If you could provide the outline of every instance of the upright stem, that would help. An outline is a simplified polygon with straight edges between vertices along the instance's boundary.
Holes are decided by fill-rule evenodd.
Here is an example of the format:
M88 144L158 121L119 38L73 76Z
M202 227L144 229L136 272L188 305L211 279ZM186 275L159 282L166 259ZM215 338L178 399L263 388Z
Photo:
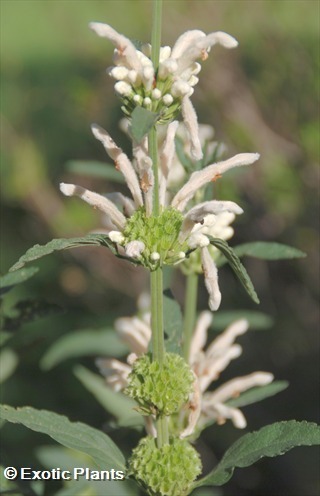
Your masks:
M159 58L161 42L161 36L162 14L162 0L153 0L153 9L152 28L151 45L152 43L151 58L155 71L157 71L159 63Z
M163 321L163 273L162 268L160 265L157 269L151 272L151 316L153 360L158 362L162 367L165 351ZM153 164L154 182L153 207L153 215L157 217L160 213L159 196L158 156L157 130L155 125L150 131L148 136L149 154ZM156 72L158 68L161 38L161 24L162 0L153 0L153 15L152 38L152 48L151 59ZM167 417L159 417L156 422L157 432L157 443L159 449L165 444L168 444L169 440Z
M164 346L163 321L163 277L162 270L160 267L150 273L151 281L151 315L152 337L153 360L157 361L161 364L163 363L165 347Z
M198 276L196 273L192 273L187 276L187 284L185 298L184 320L183 333L183 354L185 359L188 364L189 361L190 347L195 324L196 318L197 297L198 285Z

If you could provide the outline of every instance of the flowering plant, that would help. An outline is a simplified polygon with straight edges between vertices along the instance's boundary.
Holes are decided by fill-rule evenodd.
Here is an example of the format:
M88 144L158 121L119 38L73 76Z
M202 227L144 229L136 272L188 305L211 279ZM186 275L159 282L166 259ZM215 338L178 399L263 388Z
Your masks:
M121 451L109 436L83 424L73 423L59 415L26 407L16 410L8 406L0 407L3 418L49 435L66 447L80 450L90 456L101 470L114 469L133 480L149 495L184 496L201 486L221 486L229 480L235 468L248 466L264 456L277 456L296 446L319 444L319 429L315 424L292 421L275 423L242 437L231 447L213 470L203 478L201 457L193 444L205 428L214 423L221 425L229 419L238 430L246 427L246 420L240 407L278 392L285 387L268 372L259 371L232 379L212 390L211 385L234 359L242 353L242 347L234 341L248 330L249 324L246 319L236 320L207 346L207 335L212 319L212 313L219 309L221 297L218 281L218 266L228 262L249 296L258 304L259 300L249 276L239 258L248 253L262 257L272 248L275 258L302 256L298 251L281 245L253 243L231 248L227 242L234 232L230 225L244 210L234 201L208 198L208 185L233 168L253 164L260 158L258 153L242 153L221 161L216 146L210 148L201 138L196 114L190 99L196 85L201 67L199 60L205 61L212 47L218 43L227 49L237 47L237 41L227 33L217 32L207 35L199 30L188 31L180 36L173 47L160 47L161 2L155 0L152 44L136 47L130 40L107 25L95 22L90 24L91 29L114 44L114 66L107 71L116 81L114 88L121 101L122 109L127 120L127 132L132 142L132 159L128 157L105 130L94 123L92 131L125 179L131 198L119 192L103 195L74 184L61 183L60 190L66 196L77 196L104 214L104 228L83 237L68 239L56 239L44 246L34 246L14 265L4 281L4 287L9 288L33 274L23 265L55 251L79 246L100 245L111 250L115 256L144 267L150 274L151 302L139 316L117 319L115 327L130 350L125 363L114 358L100 358L97 363L106 378L105 392L101 392L101 383L83 371L78 375L91 391L99 389L99 396L118 420L123 419L123 409L127 410L126 426L144 425L147 435L143 435L127 461ZM164 265L182 271L187 279L185 314L183 318L178 303L164 290L163 277ZM209 310L196 315L196 301L199 273L204 275ZM178 116L183 116L184 138L180 138ZM178 180L174 170L178 164L183 173Z

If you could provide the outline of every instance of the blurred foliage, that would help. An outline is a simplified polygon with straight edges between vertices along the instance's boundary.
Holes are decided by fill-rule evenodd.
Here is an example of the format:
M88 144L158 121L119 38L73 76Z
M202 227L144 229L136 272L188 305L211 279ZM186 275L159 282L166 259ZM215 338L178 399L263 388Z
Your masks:
M192 99L199 112L199 121L215 126L217 139L227 144L227 156L244 151L261 152L262 159L251 169L234 171L213 185L217 199L231 199L240 203L246 213L235 223L236 235L231 245L252 241L275 241L295 246L308 254L306 259L268 262L248 258L243 261L262 301L259 310L273 317L275 327L240 338L246 353L222 377L223 382L235 376L259 369L272 371L278 380L289 380L291 386L279 396L245 409L250 431L265 424L293 418L316 421L318 413L314 398L318 396L317 371L318 271L317 165L319 157L317 94L319 70L319 3L312 1L231 0L227 2L195 0L165 0L164 5L163 43L170 44L186 29L223 30L235 36L240 42L238 50L227 51L215 46L200 75L200 82ZM128 141L119 129L118 122L122 115L105 68L112 63L112 45L106 40L97 38L87 27L89 20L105 21L133 39L148 41L150 36L151 2L122 0L84 0L77 2L70 0L1 0L1 104L2 232L1 269L3 274L34 243L44 244L54 237L81 236L103 224L100 215L76 199L63 199L58 190L60 180L76 182L100 192L125 191L124 185L66 166L68 161L106 162L106 155L90 133L90 122L97 122L110 131L114 139L129 153ZM93 357L71 357L45 373L39 365L48 350L66 336L76 336L78 331L111 328L115 317L133 314L137 297L147 286L146 273L117 260L103 248L88 248L49 256L38 263L39 272L4 294L2 304L3 315L13 318L22 302L40 300L48 305L62 307L66 312L22 322L20 328L6 330L4 337L3 402L14 405L29 405L54 411L106 431L128 453L137 442L139 434L131 430L120 431L112 429L112 419L72 373L74 365L80 363L95 372ZM270 460L238 472L219 494L230 495L317 494L317 462L313 450L301 449L275 461ZM48 440L20 427L5 425L2 464L28 464L38 467L38 457ZM212 426L198 446L208 472L229 445L240 436L228 422L224 427ZM241 291L228 267L219 270L223 298L222 311L257 310ZM172 289L178 300L183 301L184 279L175 276ZM199 308L206 308L207 296L202 286L199 297ZM42 455L42 465L47 468L52 461ZM55 488L48 482L47 495Z

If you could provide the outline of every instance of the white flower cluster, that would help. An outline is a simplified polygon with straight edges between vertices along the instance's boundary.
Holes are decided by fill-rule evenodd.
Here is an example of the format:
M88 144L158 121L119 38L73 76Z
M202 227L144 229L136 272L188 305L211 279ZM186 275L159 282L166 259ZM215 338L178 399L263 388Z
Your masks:
M197 124L196 115L189 98L193 93L201 67L197 60L206 60L212 46L219 44L227 48L233 48L238 45L237 41L227 33L221 32L215 32L207 35L199 30L187 31L179 37L172 49L168 45L160 49L159 67L155 68L150 58L151 54L151 48L150 44L142 45L141 50L137 49L131 41L107 24L93 22L88 26L100 36L108 39L115 45L114 56L115 65L108 69L108 74L116 80L114 88L116 92L123 100L123 110L129 117L136 106L142 106L152 111L159 113L159 123L171 122L180 110L181 106L184 119L191 136L195 139ZM201 158L201 148L196 140L192 149L195 159Z
M148 156L147 139L134 147L134 160L131 162L125 153L115 143L107 132L97 125L92 126L93 134L103 145L111 159L115 161L116 168L122 173L132 195L132 200L118 192L110 197L101 195L76 185L61 183L60 190L67 196L78 196L89 204L105 213L109 220L109 238L124 248L126 256L138 260L151 270L163 263L172 264L182 261L189 250L199 247L201 251L201 259L207 288L210 296L209 305L211 310L215 310L219 307L221 298L217 278L217 269L208 250L209 240L204 231L215 218L211 217L226 212L239 215L244 211L235 202L214 200L203 202L186 211L187 204L198 190L233 167L252 164L260 157L257 153L242 153L224 161L209 165L201 170L194 172L168 205L166 192L169 172L173 161L175 146L174 140L178 122L174 121L168 125L166 138L160 153L161 178L159 184L159 196L161 215L153 220L161 227L160 231L150 227L148 220L152 216L154 179L151 161ZM161 251L166 234L169 245ZM133 239L127 235L130 229L136 232ZM173 231L172 219L176 221L177 232ZM138 220L141 229L138 228ZM144 231L144 238L141 237Z
M241 429L246 427L246 420L242 412L237 408L229 405L228 402L242 393L254 387L267 385L272 382L274 378L272 374L267 372L256 372L230 380L213 391L207 391L209 387L229 365L231 361L240 356L242 352L242 347L234 342L237 337L244 334L248 329L248 322L244 319L235 321L210 344L204 352L207 340L207 332L212 322L212 312L205 311L200 314L196 324L190 350L189 363L195 376L194 387L188 406L188 416L187 427L181 432L180 437L187 437L202 430L209 424L214 421L221 426L228 418L232 421L235 427ZM129 347L132 352L127 359L127 364L115 359L108 359L102 358L97 360L97 365L111 387L116 391L122 391L127 385L133 362L140 356L147 352L151 336L150 313L146 312L140 316L121 318L115 321L115 327L122 339ZM150 418L146 424L150 433L154 432Z

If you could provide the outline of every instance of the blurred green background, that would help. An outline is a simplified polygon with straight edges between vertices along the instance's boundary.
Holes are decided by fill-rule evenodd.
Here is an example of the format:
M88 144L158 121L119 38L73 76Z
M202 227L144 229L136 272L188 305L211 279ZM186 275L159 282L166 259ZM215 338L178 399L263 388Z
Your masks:
M308 254L306 259L269 263L248 258L245 262L261 300L260 310L274 318L273 328L250 333L241 339L244 349L243 356L224 373L223 380L259 369L273 372L277 379L290 380L290 387L280 395L245 409L249 431L279 420L292 419L317 421L319 404L318 305L319 273L318 260L318 191L319 129L317 103L319 80L319 3L315 1L228 0L224 1L165 0L163 15L163 44L171 45L183 31L196 28L208 32L220 30L230 33L239 40L239 48L229 51L215 46L200 73L200 82L192 98L201 122L214 126L217 139L228 146L227 156L242 152L259 152L262 158L255 166L225 177L216 184L216 198L238 201L246 212L235 224L236 234L231 244L257 240L276 241L295 246ZM128 37L146 42L150 40L151 1L57 0L1 0L1 154L2 228L1 269L2 275L33 244L46 242L54 237L70 237L83 234L101 225L100 214L76 200L64 199L57 188L60 181L75 182L100 192L118 191L119 186L98 178L77 175L67 170L66 163L74 159L106 160L103 150L90 133L90 123L97 122L110 132L116 141L129 153L129 143L117 126L122 112L105 69L112 64L112 44L88 30L88 22L94 20L108 23ZM4 315L17 316L16 302L22 299L40 299L53 305L50 316L28 323L28 315L24 315L25 323L19 326L11 322L9 343L19 360L14 372L2 387L3 402L49 409L100 428L108 428L106 412L81 385L71 371L76 360L70 360L47 372L40 369L39 362L47 349L61 336L81 329L111 326L115 317L133 314L137 295L148 286L146 274L115 259L103 249L97 248L51 256L36 264L41 268L37 275L8 294L3 304ZM237 471L220 495L252 496L314 496L317 492L318 462L315 449L299 448L278 459L266 460L250 468ZM5 426L3 465L39 464L33 454L36 447L48 443L48 439L14 426ZM208 469L240 434L228 423L222 427L212 426L198 446ZM220 283L223 295L222 310L255 309L227 269L220 270ZM137 443L138 433L114 431L112 436L127 451ZM182 303L184 283L181 275L174 280L174 294ZM206 308L207 296L202 284L198 309ZM80 359L81 363L95 371L93 357Z

